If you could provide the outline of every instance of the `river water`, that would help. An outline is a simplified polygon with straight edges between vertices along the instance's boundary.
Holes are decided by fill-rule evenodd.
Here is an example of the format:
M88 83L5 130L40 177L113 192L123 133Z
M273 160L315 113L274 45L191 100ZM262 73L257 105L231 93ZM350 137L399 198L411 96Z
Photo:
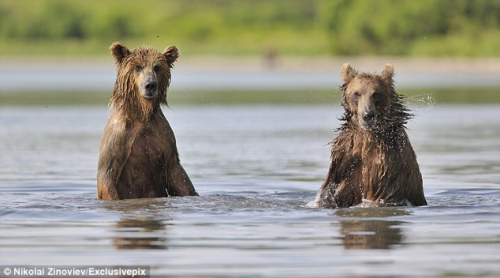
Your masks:
M164 110L176 134L181 160L199 193L200 197L107 201L95 200L99 137L107 117L107 108L103 106L75 107L0 107L0 265L150 265L152 276L199 277L399 277L500 276L500 106L448 106L442 105L414 107L416 116L409 124L409 134L423 174L425 192L429 205L422 207L325 209L309 208L305 205L314 199L329 166L329 142L333 137L342 112L338 105L271 106L177 106Z

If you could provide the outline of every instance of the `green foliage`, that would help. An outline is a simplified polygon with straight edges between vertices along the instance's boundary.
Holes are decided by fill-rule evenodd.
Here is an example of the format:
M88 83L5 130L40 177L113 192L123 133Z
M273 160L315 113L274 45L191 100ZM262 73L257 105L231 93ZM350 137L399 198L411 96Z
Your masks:
M333 53L341 55L463 55L471 56L476 55L500 55L500 48L493 48L486 46L492 43L496 45L500 44L498 27L500 26L500 1L490 0L379 0L375 1L355 0L340 0L336 1L323 1L321 17L330 39L330 47ZM480 34L487 32L489 37Z
M82 54L103 53L112 41L119 40L128 43L149 44L156 47L164 47L167 42L180 46L184 53L225 55L238 54L262 54L268 49L275 49L279 54L302 55L380 55L493 56L500 55L500 1L496 0L313 0L146 0L142 1L124 0L1 0L0 5L0 54L5 55L41 51L32 49L33 43L47 46L45 54ZM80 41L80 48L68 47L76 41Z
M44 45L56 45L81 40L82 46L100 44L104 51L112 41L119 40L128 43L149 44L156 47L165 47L166 42L180 46L182 50L202 54L260 54L268 48L274 48L281 53L301 54L326 53L324 46L324 34L315 30L316 10L316 0L311 1L293 0L284 1L276 0L257 0L253 1L235 0L152 0L138 1L116 0L99 1L95 0L74 0L70 1L56 0L1 0L0 5L0 46L5 54L16 54L16 50L8 45L28 45L35 41ZM53 52L61 52L55 47ZM49 54L52 47L47 47Z
M308 90L276 91L226 91L222 90L212 91L180 91L172 90L168 96L169 106L174 107L181 104L198 105L222 105L247 104L305 105L314 104L329 105L340 105L341 97L341 91L312 91ZM446 89L417 89L397 90L403 95L410 106L442 104L500 104L500 96L498 88L448 88ZM0 93L0 106L25 105L49 106L58 105L106 105L109 101L109 92L94 91L46 91L31 91L27 92L6 92Z

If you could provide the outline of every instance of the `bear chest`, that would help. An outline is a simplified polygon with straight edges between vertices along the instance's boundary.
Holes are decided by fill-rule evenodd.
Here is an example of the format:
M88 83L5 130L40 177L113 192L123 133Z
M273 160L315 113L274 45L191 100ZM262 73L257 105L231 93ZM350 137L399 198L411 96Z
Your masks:
M169 143L167 130L162 129L156 130L152 128L142 128L133 133L136 135L130 143L130 147L129 164L138 166L139 167L143 166L152 169L150 168L164 167L166 159L171 155L173 146Z

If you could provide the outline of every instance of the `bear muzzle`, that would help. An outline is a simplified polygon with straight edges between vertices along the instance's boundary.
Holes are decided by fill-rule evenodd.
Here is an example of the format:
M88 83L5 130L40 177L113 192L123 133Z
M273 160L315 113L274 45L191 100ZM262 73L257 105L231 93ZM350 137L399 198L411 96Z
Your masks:
M158 93L158 83L155 81L146 81L144 85L143 96L147 98L151 98L155 97Z
M358 119L360 127L365 130L372 130L376 129L377 125L377 119L376 115L374 111L370 109L362 111L359 116L358 114Z

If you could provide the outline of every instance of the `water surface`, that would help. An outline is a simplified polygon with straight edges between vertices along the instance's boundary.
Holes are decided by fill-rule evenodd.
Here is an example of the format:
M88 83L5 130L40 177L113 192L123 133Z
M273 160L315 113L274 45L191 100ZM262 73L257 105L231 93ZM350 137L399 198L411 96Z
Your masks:
M329 166L329 142L334 136L342 112L338 106L180 106L164 110L176 135L182 163L200 193L199 197L105 201L95 200L98 141L108 113L106 107L0 107L0 264L81 265L150 265L153 276L204 277L329 277L475 276L500 277L500 124L500 106L450 106L416 107L416 117L408 125L410 138L415 149L424 179L424 186L429 205L424 207L321 209L306 208L306 204L313 200Z

